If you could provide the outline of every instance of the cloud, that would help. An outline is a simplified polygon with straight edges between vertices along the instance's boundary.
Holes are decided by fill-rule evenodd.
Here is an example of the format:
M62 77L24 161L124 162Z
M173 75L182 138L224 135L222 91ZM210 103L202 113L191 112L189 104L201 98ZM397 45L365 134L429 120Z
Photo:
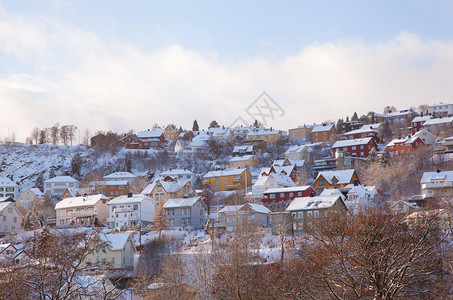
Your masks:
M426 40L407 32L403 32L390 40L372 44L357 40L343 40L320 44L313 44L303 48L296 55L289 55L278 60L258 57L225 62L215 54L208 56L178 45L147 51L125 41L114 41L63 23L37 16L30 18L9 15L0 9L0 60L15 56L26 68L0 73L0 97L2 105L0 112L0 136L6 136L6 128L14 128L22 140L28 135L33 127L48 127L56 123L77 125L80 129L126 131L130 129L138 131L150 128L154 122L163 125L171 122L190 129L194 118L205 129L211 120L228 125L240 116L251 122L244 110L264 91L268 92L286 112L284 117L268 121L270 126L283 129L301 125L349 116L356 112L364 114L371 110L381 111L385 105L394 105L400 108L448 100L453 91L448 78L453 70L453 43L449 41Z

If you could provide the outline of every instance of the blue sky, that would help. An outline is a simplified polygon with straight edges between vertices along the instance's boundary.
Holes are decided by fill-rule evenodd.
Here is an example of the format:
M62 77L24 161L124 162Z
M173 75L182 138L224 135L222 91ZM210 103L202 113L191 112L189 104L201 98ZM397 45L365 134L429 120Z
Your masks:
M370 110L381 111L388 103L403 108L449 100L452 90L447 79L452 70L453 2L447 1L57 1L6 1L0 1L0 94L5 105L15 113L0 113L2 129L14 120L19 120L16 130L20 138L26 137L34 126L46 127L58 122L76 124L80 129L125 131L131 129L138 131L149 127L153 124L177 123L188 129L195 118L205 128L212 118L228 126L263 91L267 91L287 112L283 118L273 120L273 126L287 129L298 125L337 119L353 113L365 114Z

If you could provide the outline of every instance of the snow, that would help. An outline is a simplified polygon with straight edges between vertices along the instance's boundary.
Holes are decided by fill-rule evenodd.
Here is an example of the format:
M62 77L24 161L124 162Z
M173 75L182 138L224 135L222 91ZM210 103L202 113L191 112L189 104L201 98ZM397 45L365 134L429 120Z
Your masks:
M185 169L170 169L170 170L163 172L160 175L163 177L167 176L184 175L194 175L194 173L189 170Z
M143 131L139 132L138 137L139 138L157 138L164 134L164 131L161 129L153 131Z
M127 195L120 196L113 199L107 204L109 205L115 205L126 204L141 203L144 201L152 201L153 203L153 199L143 194L135 194L137 195L132 195L132 197L128 197Z
M368 138L364 138L348 140L343 140L335 142L335 144L331 147L333 148L337 148L362 145L366 145L373 139L370 137Z
M244 161L246 161L252 158L253 157L255 156L253 155L246 155L242 156L237 156L230 159L229 162Z
M68 183L75 182L73 183L78 182L77 180L69 176L56 176L56 177L46 180L45 183L63 183L70 182Z
M320 209L332 207L340 197L339 195L337 196L325 196L307 197L295 198L287 208L286 210L288 211L311 210L316 209Z
M295 187L290 187L276 188L268 189L262 194L275 193L294 192L299 192L304 191L310 188L312 186L293 186Z
M328 131L332 130L332 129L334 125L332 124L327 124L323 125L315 125L312 131L313 132L321 132Z
M110 249L114 251L123 249L130 235L129 233L122 233L106 234L102 233L101 235L100 233L100 238L109 245Z
M332 184L332 179L335 177L338 181L339 184L350 183L355 171L354 169L347 169L345 170L325 171L319 173L316 179L316 180L321 176L331 184Z
M111 174L110 174L103 177L105 180L118 179L125 179L133 178L137 177L129 172L116 172Z
M36 195L36 197L40 198L44 196L43 192L38 188L33 188L29 190Z
M441 124L449 123L453 123L453 117L445 117L447 118L431 119L427 120L423 125L424 126L434 125Z
M263 205L251 203L245 203L247 204L239 205L234 205L226 206L219 211L219 213L234 212L241 210L244 206L249 205L252 210L256 212L265 214L269 214L271 211Z
M199 197L181 198L176 198L170 199L164 204L164 208L173 208L186 207L190 207L194 205L195 203L201 199L201 197L197 196Z
M97 194L99 195L84 196L68 198L62 200L56 204L55 209L64 209L74 207L78 207L93 206L100 201L103 200L109 201L111 199L101 194Z
M443 171L439 172L424 172L420 182L423 184L424 183L428 183L437 181L448 182L453 182L453 171Z
M0 178L0 186L3 187L16 187L17 185L12 181L8 178L2 177L4 178Z
M170 193L171 192L176 192L178 191L187 184L190 180L189 179L170 181L165 181L160 179L156 179L153 183L149 184L141 193L142 194L147 195L151 193L154 189L158 182L162 185L166 192Z
M215 171L211 171L206 174L205 174L204 178L214 177L231 176L241 175L246 169L244 168L239 168L235 169L232 169Z

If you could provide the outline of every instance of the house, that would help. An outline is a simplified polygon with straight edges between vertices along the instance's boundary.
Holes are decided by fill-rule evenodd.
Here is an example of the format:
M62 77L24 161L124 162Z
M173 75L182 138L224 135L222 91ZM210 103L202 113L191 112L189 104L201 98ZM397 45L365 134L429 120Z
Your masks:
M445 171L437 170L437 172L424 172L420 182L421 186L422 197L425 199L429 198L446 196L450 198L453 193L453 171Z
M12 264L17 265L29 263L31 258L25 250L21 249L20 245L14 245L10 243L3 243L1 244L0 245L0 264L3 262L7 263L9 266L12 262Z
M255 150L253 145L242 145L240 146L234 146L233 151L233 156L238 156L251 155L255 155Z
M252 196L255 198L263 198L263 194L266 190L276 188L291 187L295 185L292 179L288 176L274 173L270 173L269 175L263 175L259 176L257 180L252 187Z
M235 169L230 169L215 171L211 171L204 175L203 180L203 184L208 184L214 187L217 191L236 190L242 190L252 185L252 176L247 168L237 168Z
M167 216L168 220L172 227L178 227L186 229L195 229L193 230L203 229L206 222L207 209L206 205L200 196L195 197L177 198L169 199L164 205L165 212Z
M242 126L243 125L235 127L234 127L232 131L234 136L239 137L243 139L245 139L247 135L250 130L254 130L252 129L256 127L250 126Z
M169 170L161 173L160 176L162 178L169 176L176 180L181 180L179 181L188 180L190 181L192 185L194 185L197 179L197 177L194 173L187 169L186 168L180 169L177 168L175 169L170 168Z
M389 151L391 156L396 155L401 155L413 153L415 150L426 145L424 143L420 137L416 135L412 136L411 137L410 135L406 137L401 139L395 139L390 142L386 147L388 151Z
M181 198L185 196L190 196L195 195L195 190L191 184L191 181L186 179L184 180L177 180L169 176L163 178L159 178L147 186L141 193L143 195L150 196L156 203L157 207L161 201L165 202L172 198Z
M227 127L221 126L223 127L213 127L209 128L208 132L214 140L223 142L227 142L231 140L233 137L233 135L231 129Z
M3 177L4 178L0 178L0 197L11 197L14 199L16 199L18 197L19 193L19 186L11 180L9 178Z
M94 251L88 254L84 261L84 266L89 267L91 266L109 269L134 269L134 264L135 246L130 233L115 233L109 234L101 233L93 240L94 246L93 245Z
M77 191L79 191L78 190L80 186L80 182L73 178L69 176L57 176L55 177L44 181L44 194L48 194L53 197L61 197L61 196L67 188Z
M307 222L314 218L324 215L330 209L337 209L348 210L341 196L339 195L333 195L331 196L323 196L307 197L295 198L290 204L287 208L286 211L290 212L293 220L293 231L299 232L303 230L303 225Z
M247 133L247 140L252 142L257 141L263 141L267 143L268 144L272 144L281 139L282 137L282 131L278 130L273 130L272 128L268 129L259 128L255 128Z
M406 122L410 122L416 117L420 115L420 114L411 109L402 109L404 110L399 110L385 114L375 113L375 118L376 118L378 122L383 122L387 120L390 121Z
M156 207L155 201L151 197L141 194L135 195L130 194L117 197L108 202L108 217L107 222L110 228L118 231L131 229L139 226L144 227L150 224L154 221L154 215Z
M400 200L391 205L391 210L398 214L408 214L420 209L420 207L416 205L418 204L408 202L403 200Z
M130 185L136 178L136 176L129 172L116 172L105 176L103 176L103 180L108 181L127 181Z
M289 129L288 132L288 137L290 142L299 143L308 143L312 142L312 132L314 125L305 125L305 124L302 126L298 126L297 128Z
M357 183L353 184L350 184L340 190L345 192L346 196L345 203L349 210L356 214L367 210L375 205L374 203L377 192L376 188L373 186L363 186Z
M243 156L237 156L230 159L229 162L228 168L238 168L253 167L257 167L259 166L259 162L257 158L253 155L247 155Z
M306 145L294 145L289 147L287 151L285 153L285 158L287 158L298 161L299 160L303 160L310 163L313 163L313 156L312 154L313 150L310 146Z
M175 152L187 154L200 154L207 153L209 150L209 146L208 142L212 139L211 138L209 134L199 134L194 137L191 141L178 140L175 145Z
M338 158L338 152L347 153L353 157L357 157L364 158L368 157L371 150L377 148L377 145L373 137L367 137L369 138L364 138L349 140L345 140L337 141L332 147L333 155Z
M44 195L44 193L40 190L37 188L33 188L23 192L17 197L16 202L16 206L20 206L28 210L30 209L33 203L34 202L40 199L43 199Z
M414 118L411 123L411 134L413 135L419 131L423 129L423 126L426 121L432 119L432 117L428 115L429 116L419 116Z
M155 130L151 131L148 129L147 131L143 131L139 132L138 137L138 139L139 149L143 149L162 150L165 148L166 144L165 134L164 130L160 129Z
M102 186L102 193L111 199L115 197L126 195L128 194L130 189L130 185L128 181L124 180L125 181L111 180L108 180L104 181L98 182L98 185Z
M66 188L62 195L61 194L60 200L62 200L68 198L81 196L81 195L78 191L74 189Z
M177 140L178 134L177 130L174 126L174 125L169 124L163 129L164 131L165 139L172 142Z
M428 107L428 114L434 117L448 117L453 116L453 104L448 103L444 103L440 102L442 103L432 105Z
M332 138L332 137L336 135L336 129L334 125L332 124L322 124L320 125L315 125L312 131L312 141L316 143L319 142L330 142Z
M348 133L346 132L354 131L360 129L363 125L363 123L359 121L346 121L341 124L341 129L343 133Z
M57 203L55 207L56 211L56 222L57 226L81 225L82 226L93 226L99 224L106 224L107 218L109 214L107 204L110 199L102 194L97 195L83 196L71 198L67 198Z
M423 125L423 128L430 132L430 133L435 134L442 130L446 129L450 129L453 128L453 117L446 117L444 118L439 118L426 120Z
M435 143L435 152L438 153L442 154L447 153L453 153L453 137L449 137Z
M293 181L297 180L299 173L299 172L296 166L291 164L291 165L284 166L272 165L271 167L267 168L263 168L260 172L260 176L264 176L262 175L268 176L273 173L276 174L280 175L289 176Z
M263 197L261 202L270 204L268 203L283 201L291 201L297 197L309 197L312 193L315 194L315 190L310 186L294 186L292 187L274 188L268 189L263 192Z
M267 227L269 224L269 218L270 210L264 206L259 204L245 203L247 204L227 206L218 211L218 222L215 226L224 228L228 231L234 231L238 226L242 230L252 230L258 227Z
M344 187L350 184L359 184L360 181L356 172L354 169L345 169L347 170L324 171L319 173L316 178L313 185L317 194L320 195L323 190L327 188L328 189L332 188L336 189Z
M16 207L12 202L0 202L0 236L5 236L3 235L14 233L22 229L21 224L22 216Z
M370 138L368 137L374 138L377 143L379 141L378 136L378 131L367 127L362 128L350 131L341 135L342 139L349 140L357 139Z

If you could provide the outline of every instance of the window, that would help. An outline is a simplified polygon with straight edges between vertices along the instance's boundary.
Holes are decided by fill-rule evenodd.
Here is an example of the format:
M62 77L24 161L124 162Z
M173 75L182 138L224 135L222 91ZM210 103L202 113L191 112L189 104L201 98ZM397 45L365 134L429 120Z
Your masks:
M352 150L356 150L356 146L352 146Z
M285 193L280 193L280 198L284 198L285 197Z
M360 149L364 149L364 146L362 145L361 144Z
M290 193L289 194L290 197L294 197L294 193L292 192Z
M217 177L216 176L215 181L219 181L219 178Z
M302 192L298 192L297 194L298 196L302 196Z
M275 199L275 194L270 194L270 199Z
M228 181L229 179L228 175L227 177L226 175L225 180Z
M13 220L14 223L17 223L17 217L14 217Z
M325 181L323 180L319 180L319 186L324 186L325 185Z
M361 156L364 156L364 152L361 152Z
M134 210L138 210L138 204L134 204L133 207Z
M6 216L3 216L3 222L6 222Z
M14 187L7 187L6 190L6 192L14 192Z
M315 217L319 216L319 211L314 211L314 215Z

